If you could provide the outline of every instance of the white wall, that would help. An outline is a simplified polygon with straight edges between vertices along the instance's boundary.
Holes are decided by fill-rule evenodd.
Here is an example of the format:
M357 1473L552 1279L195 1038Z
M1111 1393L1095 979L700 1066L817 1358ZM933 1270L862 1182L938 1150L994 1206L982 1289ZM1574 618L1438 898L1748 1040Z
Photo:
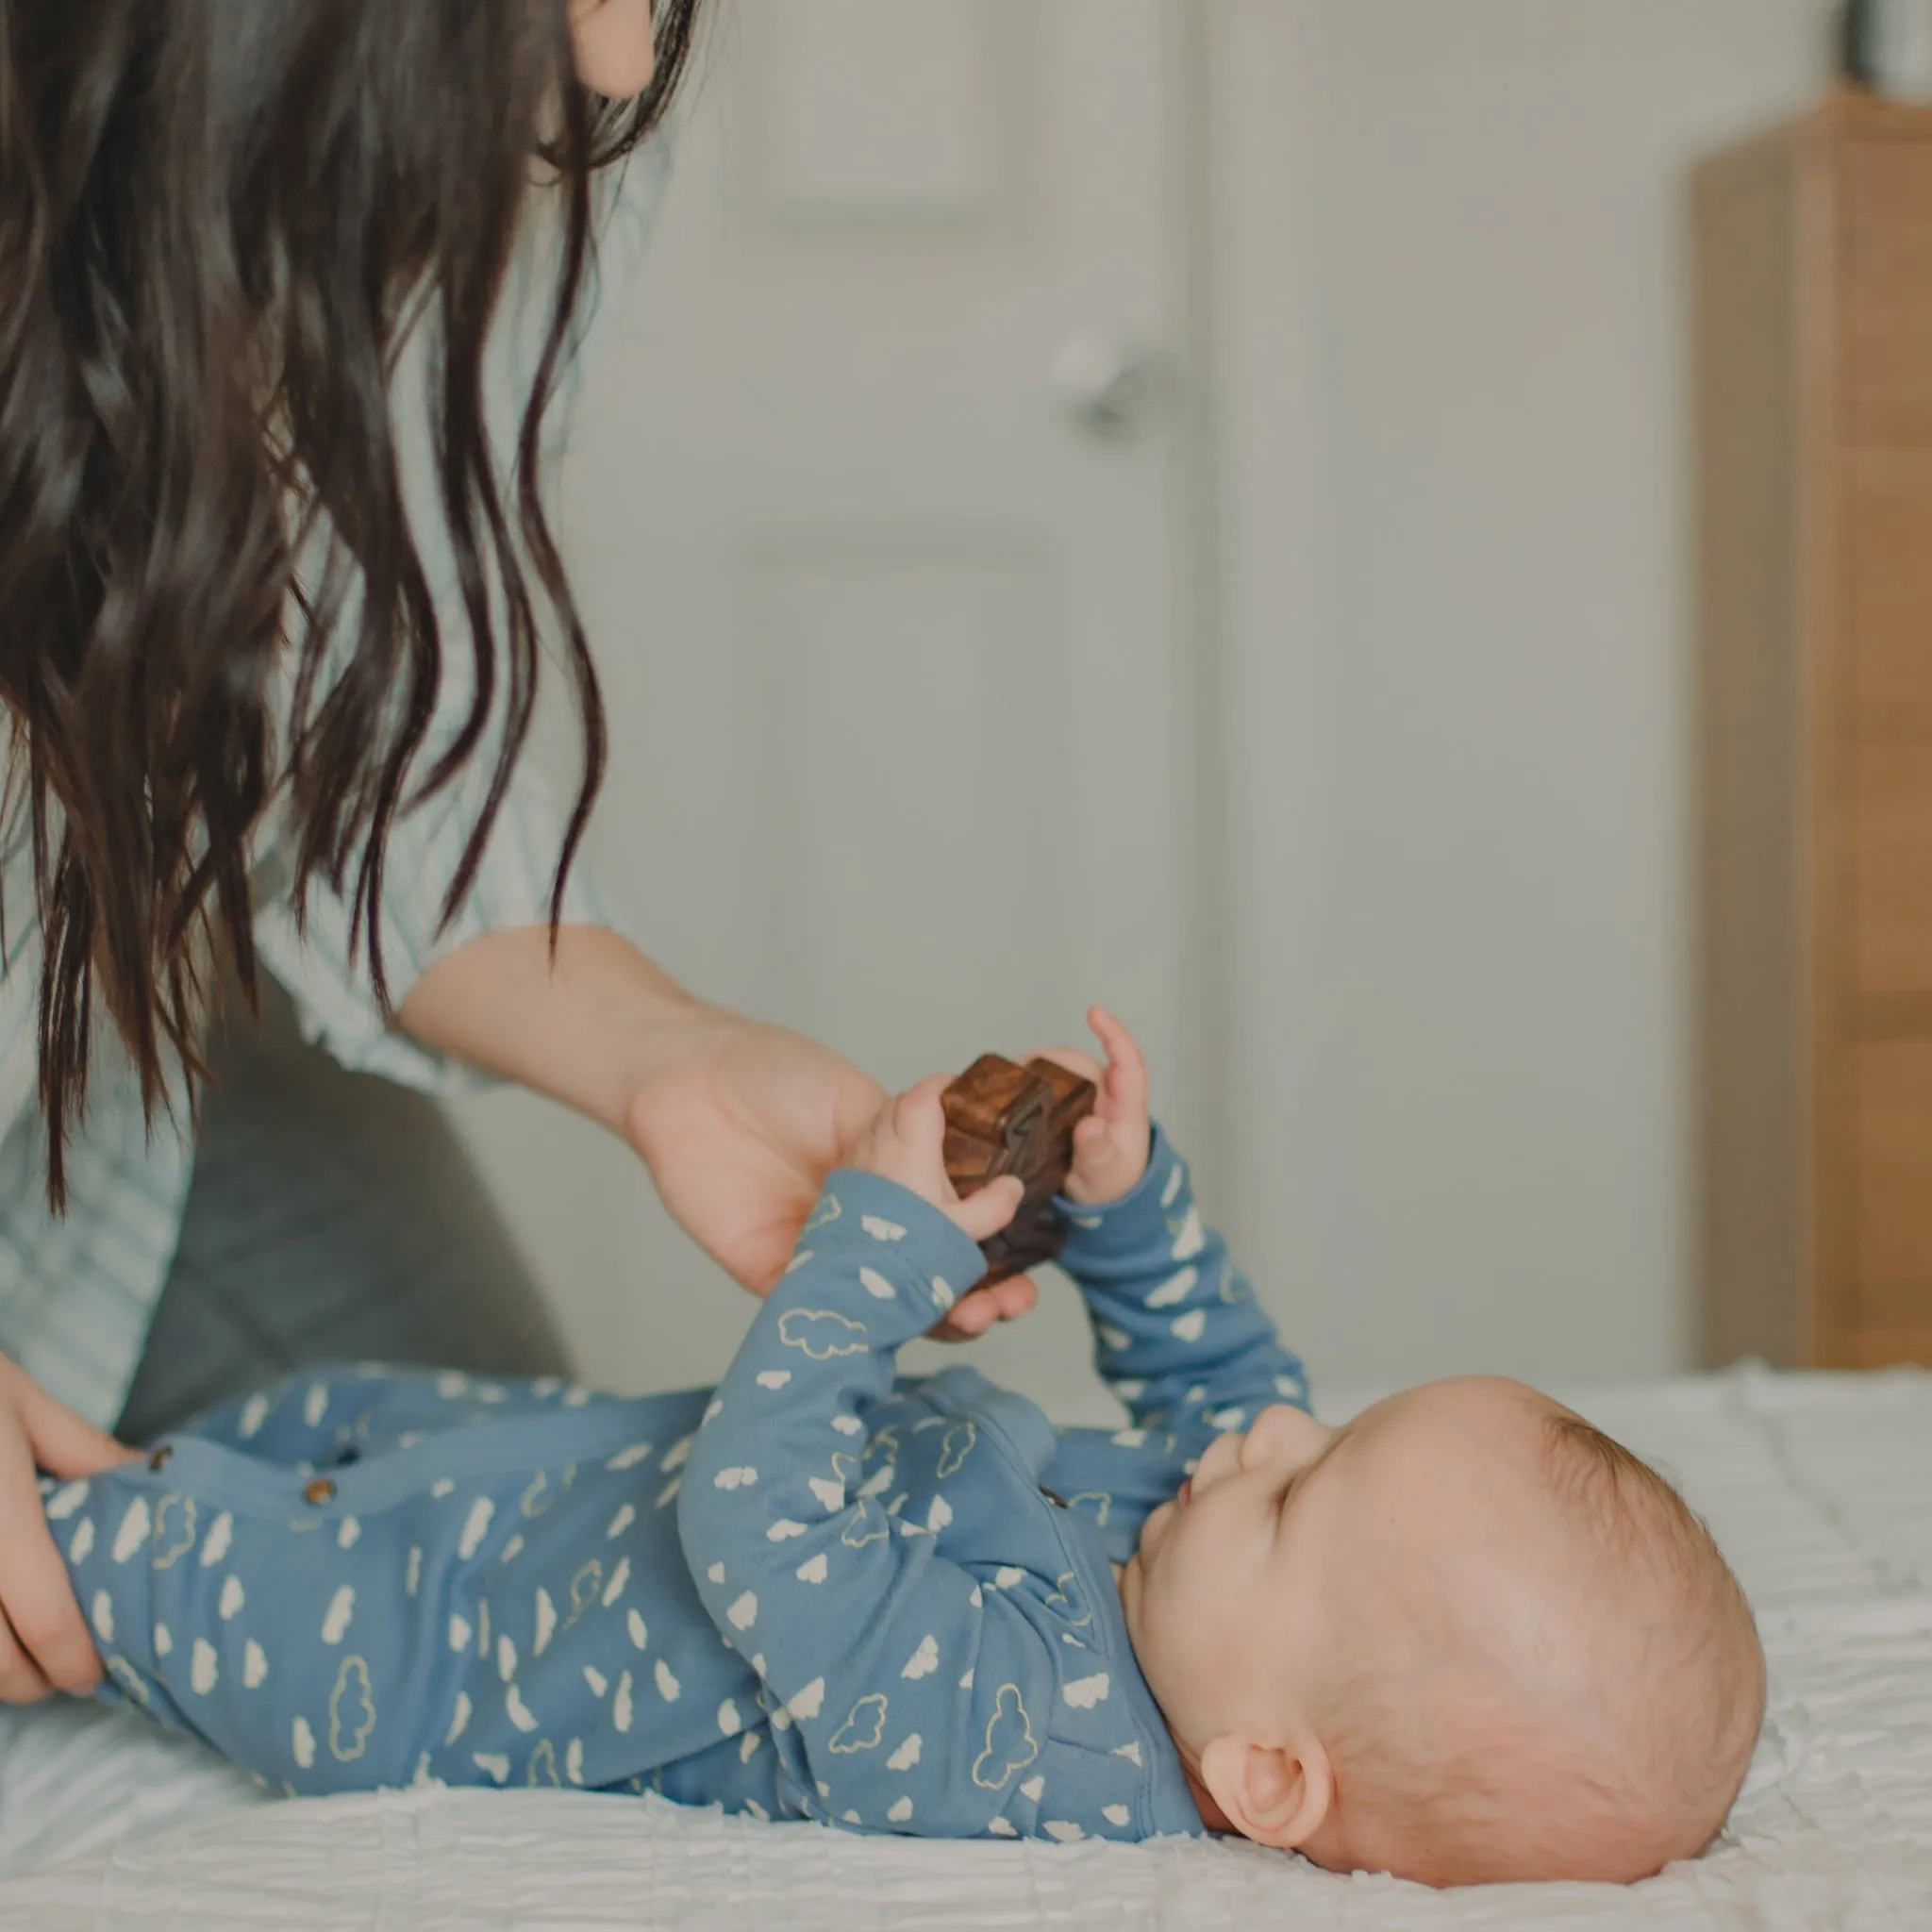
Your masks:
M1659 1373L1690 1358L1691 663L1685 183L1693 157L1810 101L1827 67L1829 0L1224 0L1224 98L1223 242L1242 251L1235 312L1223 314L1238 933L1234 997L1246 1124L1230 1217L1319 1371L1334 1378L1407 1378L1483 1368L1557 1381Z
M1323 1381L1383 1381L1488 1368L1561 1383L1663 1372L1689 1359L1690 607L1685 179L1693 156L1806 103L1825 74L1828 0L1202 0L1211 25L1204 181L1211 196L1220 658L1203 671L1225 708L1222 1069L1237 1128L1202 1187ZM592 1370L617 1384L712 1376L748 1307L696 1266L675 1328L610 1281L610 1257L573 1233L573 1205L644 1183L624 1150L508 1101L465 1113ZM623 608L631 557L612 542L585 550L587 608Z

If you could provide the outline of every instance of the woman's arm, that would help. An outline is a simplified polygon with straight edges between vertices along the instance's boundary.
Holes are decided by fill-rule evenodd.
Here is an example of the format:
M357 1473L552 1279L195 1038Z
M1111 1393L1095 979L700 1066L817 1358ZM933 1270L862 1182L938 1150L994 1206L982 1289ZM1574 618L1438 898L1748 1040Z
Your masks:
M878 1084L832 1051L784 1028L752 1020L693 998L626 941L595 925L560 928L554 958L547 926L534 925L478 936L429 966L402 1001L402 1028L423 1045L535 1089L601 1122L637 1149L673 1216L743 1285L763 1293L778 1279L826 1175L882 1104ZM1033 1284L1022 1275L971 1292L951 1311L939 1333L962 1340L1027 1311L1037 1299Z
M428 967L405 997L397 1016L403 1030L422 1044L553 1098L629 1139L635 1105L656 1074L665 1069L717 1013L691 995L623 938L603 926L571 924L558 929L554 954L548 926L534 924L481 935Z
M884 1099L878 1085L827 1049L776 1026L765 1025L697 1000L616 933L593 926L563 926L553 957L547 926L484 934L429 967L404 1000L398 1018L404 1030L423 1044L545 1094L600 1122L638 1150L674 1216L745 1286L763 1292L778 1278L827 1172Z

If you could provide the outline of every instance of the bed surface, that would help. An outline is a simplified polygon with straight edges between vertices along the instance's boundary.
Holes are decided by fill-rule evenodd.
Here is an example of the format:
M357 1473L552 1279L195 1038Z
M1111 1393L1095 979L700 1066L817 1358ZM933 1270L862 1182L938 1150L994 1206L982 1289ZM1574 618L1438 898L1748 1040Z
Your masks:
M1382 1879L1341 1879L1242 1845L1174 1840L1142 1847L955 1844L866 1839L803 1826L769 1826L662 1805L544 1792L418 1792L273 1805L201 1753L100 1709L45 1707L0 1722L0 1928L209 1932L227 1927L705 1927L943 1932L1046 1924L1071 1931L1209 1926L1332 1932L1631 1926L1722 1932L1799 1928L1932 1929L1932 1375L1776 1377L1748 1369L1716 1378L1574 1396L1584 1413L1674 1474L1717 1533L1757 1607L1773 1674L1767 1734L1725 1839L1708 1857L1629 1890L1557 1886L1434 1894Z

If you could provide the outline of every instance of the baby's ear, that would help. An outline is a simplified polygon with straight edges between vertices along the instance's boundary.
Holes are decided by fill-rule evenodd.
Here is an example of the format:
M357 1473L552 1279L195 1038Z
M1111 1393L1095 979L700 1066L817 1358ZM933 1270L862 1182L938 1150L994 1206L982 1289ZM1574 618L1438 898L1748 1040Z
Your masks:
M1305 1844L1319 1829L1329 1812L1334 1793L1333 1770L1324 1746L1312 1736L1301 1737L1290 1743L1264 1744L1228 1733L1213 1740L1201 1756L1201 1781L1235 1829L1253 1841L1290 1851Z

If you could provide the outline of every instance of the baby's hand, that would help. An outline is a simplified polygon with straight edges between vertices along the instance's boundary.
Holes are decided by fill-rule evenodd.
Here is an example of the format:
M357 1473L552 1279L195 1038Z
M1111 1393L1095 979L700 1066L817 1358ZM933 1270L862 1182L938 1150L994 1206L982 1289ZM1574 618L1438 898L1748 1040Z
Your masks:
M1074 1165L1065 1188L1067 1197L1083 1206L1099 1207L1123 1198L1139 1183L1145 1171L1150 1149L1149 1082L1141 1053L1129 1031L1105 1008L1095 1006L1086 1016L1108 1055L1105 1067L1085 1052L1067 1048L1044 1049L1035 1057L1050 1059L1093 1083L1099 1091L1095 1108L1075 1129Z
M975 1242L983 1242L1009 1224L1024 1194L1024 1185L1016 1176L1002 1176L962 1200L946 1174L943 1152L945 1126L941 1096L952 1076L936 1074L888 1103L848 1147L843 1158L844 1165L891 1180L937 1208Z

